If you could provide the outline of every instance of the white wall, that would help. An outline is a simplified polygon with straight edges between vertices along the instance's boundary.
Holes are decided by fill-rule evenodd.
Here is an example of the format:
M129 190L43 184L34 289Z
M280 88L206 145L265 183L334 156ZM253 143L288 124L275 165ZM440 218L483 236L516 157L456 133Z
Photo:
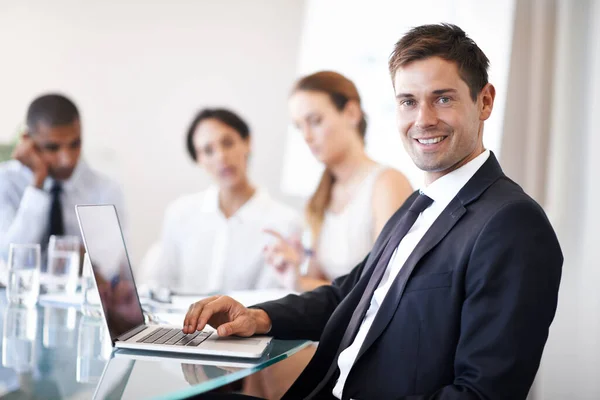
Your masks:
M560 400L564 399L593 400L600 399L600 292L598 288L600 280L600 259L598 253L598 228L600 224L600 186L598 176L600 161L598 154L600 139L598 132L600 101L598 95L600 88L600 3L596 0L557 0L558 10L557 29L558 66L555 81L553 128L556 133L553 144L550 194L552 215L565 257L557 314L550 331L533 399L538 400Z
M92 164L119 180L124 188L128 208L130 232L130 248L134 261L139 261L148 245L158 237L165 205L183 193L199 190L208 185L207 177L189 161L184 149L184 133L195 111L203 106L224 105L239 111L250 123L254 136L251 173L257 183L265 186L275 197L282 197L279 187L287 114L286 98L295 76L304 5L302 0L263 0L125 1L27 0L16 2L0 0L0 141L9 139L23 118L28 103L41 92L59 90L73 97L82 112L85 155Z

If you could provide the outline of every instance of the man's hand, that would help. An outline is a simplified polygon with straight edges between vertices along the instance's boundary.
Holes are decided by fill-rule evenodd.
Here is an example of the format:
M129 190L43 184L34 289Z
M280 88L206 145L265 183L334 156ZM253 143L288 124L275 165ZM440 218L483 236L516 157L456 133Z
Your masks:
M265 334L271 329L271 321L267 313L262 310L252 309L245 308L242 304L227 296L212 296L191 305L184 320L182 331L187 334L202 330L208 324L217 329L218 335L222 337L234 335L247 337L257 334Z
M15 148L12 154L12 158L17 160L30 169L33 173L34 179L33 184L36 188L41 189L44 181L48 175L48 168L46 164L43 160L38 149L33 141L26 132Z

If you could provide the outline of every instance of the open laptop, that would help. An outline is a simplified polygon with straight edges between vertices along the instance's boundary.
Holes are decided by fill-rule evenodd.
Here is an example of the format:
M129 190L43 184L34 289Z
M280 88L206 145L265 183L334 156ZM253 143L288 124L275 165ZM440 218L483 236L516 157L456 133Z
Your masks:
M103 314L114 347L131 349L248 358L259 358L264 352L272 338L268 337L236 338L220 338L213 329L208 328L204 331L191 334L183 334L181 326L151 325L146 324L136 288L123 234L116 209L113 205L76 205L76 212L85 247L90 260L96 285L100 296Z

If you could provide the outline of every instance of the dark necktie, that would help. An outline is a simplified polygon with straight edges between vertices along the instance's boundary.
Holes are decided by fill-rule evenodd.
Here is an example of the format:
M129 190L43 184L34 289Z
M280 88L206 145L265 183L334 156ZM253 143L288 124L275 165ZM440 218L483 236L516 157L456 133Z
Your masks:
M337 368L339 354L344 350L351 345L358 331L366 313L370 306L373 295L381 280L395 251L404 237L414 224L420 213L432 204L433 200L424 194L419 194L413 203L394 229L375 267L368 284L354 313L349 323L342 339L336 355L324 379L319 386L322 390L323 385L326 385L333 375ZM316 389L313 393L319 392Z
M51 204L49 224L49 236L54 235L61 236L59 235L64 235L64 224L62 212L62 206L60 196L62 192L62 188L59 182L55 182L51 189L51 197L52 195Z

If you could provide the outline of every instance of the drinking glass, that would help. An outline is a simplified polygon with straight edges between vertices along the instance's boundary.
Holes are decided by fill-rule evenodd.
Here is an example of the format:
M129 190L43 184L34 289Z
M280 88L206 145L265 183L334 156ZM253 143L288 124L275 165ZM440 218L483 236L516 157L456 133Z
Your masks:
M8 301L12 304L22 304L30 307L36 304L39 296L40 278L41 251L39 244L10 244L9 248L8 271L8 279L6 292Z
M76 236L56 236L54 235L50 237L48 249L48 255L47 276L46 280L47 286L48 293L65 293L69 295L74 295L77 289L80 263L80 239Z

